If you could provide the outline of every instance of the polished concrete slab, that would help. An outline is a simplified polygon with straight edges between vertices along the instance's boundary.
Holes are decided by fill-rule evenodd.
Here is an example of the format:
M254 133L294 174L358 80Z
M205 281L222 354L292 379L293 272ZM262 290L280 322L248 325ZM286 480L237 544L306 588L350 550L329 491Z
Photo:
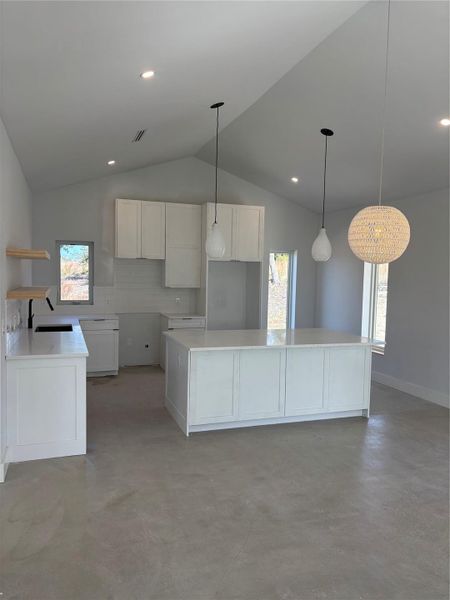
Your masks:
M1 600L238 600L392 600L439 600L448 598L448 466L448 410L380 385L373 385L371 420L353 419L194 434L187 440L163 408L163 374L158 368L124 368L118 377L88 381L88 456L11 464L6 483L0 486Z

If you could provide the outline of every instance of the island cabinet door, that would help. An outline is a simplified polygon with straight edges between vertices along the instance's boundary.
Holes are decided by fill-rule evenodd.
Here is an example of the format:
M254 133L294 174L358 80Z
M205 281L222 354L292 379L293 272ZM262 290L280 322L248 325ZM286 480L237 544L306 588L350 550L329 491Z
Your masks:
M331 348L327 350L327 376L326 403L328 411L337 411L363 409L368 408L370 379L370 358L366 347L347 347Z
M325 352L323 348L291 348L287 350L286 365L286 408L285 415L290 416L319 413L324 410L324 370Z
M284 416L285 388L285 369L286 351L282 349L256 349L239 351L238 399L239 411L239 420L253 420Z
M237 353L233 351L223 351L191 352L189 408L189 420L192 425L235 421L237 417L236 386Z

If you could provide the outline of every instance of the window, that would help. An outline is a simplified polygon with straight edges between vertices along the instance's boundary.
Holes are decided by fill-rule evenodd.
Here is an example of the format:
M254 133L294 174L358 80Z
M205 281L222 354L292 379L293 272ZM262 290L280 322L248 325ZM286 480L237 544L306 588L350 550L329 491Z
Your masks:
M373 350L379 353L384 353L386 338L386 326L388 283L389 264L377 264L364 263L364 270L363 302L362 313L362 335L371 338L374 344Z
M269 254L268 293L267 327L270 329L278 329L295 328L296 285L297 267L297 252L275 252Z
M58 294L57 296L59 304L93 304L93 242L57 242L58 268Z

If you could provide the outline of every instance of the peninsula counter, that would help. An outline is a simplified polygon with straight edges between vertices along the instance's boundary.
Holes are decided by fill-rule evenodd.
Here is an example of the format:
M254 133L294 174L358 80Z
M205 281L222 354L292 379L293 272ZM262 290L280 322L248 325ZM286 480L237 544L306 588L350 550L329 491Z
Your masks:
M200 431L313 420L360 416L369 417L371 369L371 345L368 339L348 334L321 329L299 329L293 330L187 331L166 332L166 407L185 434Z

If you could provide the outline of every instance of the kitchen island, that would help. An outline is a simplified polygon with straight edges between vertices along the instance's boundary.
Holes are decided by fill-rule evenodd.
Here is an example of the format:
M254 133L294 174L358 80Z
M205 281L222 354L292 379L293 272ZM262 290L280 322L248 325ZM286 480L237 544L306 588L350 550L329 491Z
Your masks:
M185 434L201 431L358 416L368 418L370 401L371 361L371 344L367 338L321 329L289 330L189 331L166 332L166 407Z

